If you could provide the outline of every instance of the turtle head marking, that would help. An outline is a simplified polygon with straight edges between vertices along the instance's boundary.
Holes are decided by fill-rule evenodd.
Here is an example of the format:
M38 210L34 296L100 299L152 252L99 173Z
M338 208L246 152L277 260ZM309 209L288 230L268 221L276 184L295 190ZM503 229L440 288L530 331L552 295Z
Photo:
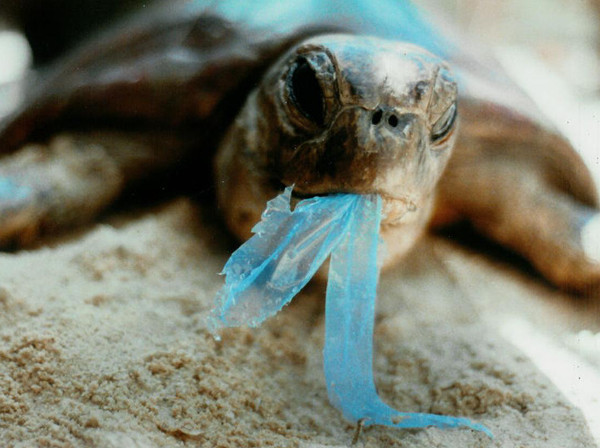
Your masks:
M447 162L455 139L457 88L451 72L442 60L414 45L361 36L341 35L321 35L303 42L291 50L272 66L248 101L224 142L217 160L217 176L224 183L255 183L241 188L256 193L263 192L258 213L264 208L265 200L277 194L277 186L294 185L296 194L304 196L337 192L376 193L383 195L387 222L399 221L431 200L431 196ZM226 210L231 202L231 189L226 194L218 194L222 205ZM225 170L227 164L243 168L247 173L241 180L232 168ZM254 202L244 198L243 203Z

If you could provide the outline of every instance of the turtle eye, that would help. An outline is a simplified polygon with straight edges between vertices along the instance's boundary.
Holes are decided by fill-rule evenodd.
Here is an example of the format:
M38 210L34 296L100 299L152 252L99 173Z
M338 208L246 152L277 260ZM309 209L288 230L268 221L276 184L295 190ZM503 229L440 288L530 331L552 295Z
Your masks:
M324 118L325 114L324 107L324 95L315 70L305 58L299 58L292 68L288 81L288 86L291 100L301 113L307 118L320 126L324 125Z
M447 136L452 129L457 117L457 106L456 101L447 109L435 123L432 128L431 137L432 141L436 142L442 139Z

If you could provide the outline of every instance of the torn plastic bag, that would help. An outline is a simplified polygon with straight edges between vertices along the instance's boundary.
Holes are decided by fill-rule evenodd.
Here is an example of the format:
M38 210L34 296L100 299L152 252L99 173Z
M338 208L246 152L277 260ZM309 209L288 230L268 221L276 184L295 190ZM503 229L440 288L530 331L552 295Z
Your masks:
M374 385L372 368L373 350L373 332L376 292L379 273L378 260L379 234L382 210L382 199L376 195L343 194L312 198L299 202L293 212L290 210L291 188L287 188L284 193L269 202L260 222L253 229L254 236L233 253L223 270L226 277L225 285L218 293L216 306L209 318L209 326L213 332L222 327L246 325L257 326L267 318L275 314L297 294L331 253L326 299L326 329L324 355L324 370L330 402L351 422L361 421L364 425L377 424L402 428L413 428L435 426L442 428L464 426L490 434L488 429L467 419L428 414L399 412L384 403L378 396Z
M302 289L338 244L347 230L355 209L360 208L363 197L356 195L333 195L308 199L299 202L293 212L290 210L291 188L286 188L285 192L269 202L261 220L252 230L255 235L234 252L221 272L226 275L225 286L217 293L217 304L209 319L210 328L214 333L218 328L245 325L253 327L260 325L266 318L274 315Z

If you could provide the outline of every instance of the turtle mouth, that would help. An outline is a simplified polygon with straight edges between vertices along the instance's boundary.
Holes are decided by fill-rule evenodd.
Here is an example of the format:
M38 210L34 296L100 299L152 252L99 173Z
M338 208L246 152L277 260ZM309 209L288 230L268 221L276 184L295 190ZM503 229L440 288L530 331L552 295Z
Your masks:
M297 189L295 185L291 185L292 189L291 196L294 199L298 201L318 197L326 196L334 194L345 193L342 191L334 191L312 192L302 192ZM273 182L274 189L280 193L283 193L284 190L290 186L278 180Z
M294 206L300 201L317 197L327 196L335 194L342 194L346 193L353 194L378 194L382 199L382 224L387 225L395 225L400 224L405 221L408 216L415 215L419 208L417 202L408 197L396 196L392 196L388 194L376 191L364 193L360 193L337 190L335 191L314 192L306 193L293 188L291 194ZM286 188L286 184L280 183L279 190L282 192Z
M296 199L301 200L308 199L321 196L327 196L335 193L301 193L294 189L292 189L292 191L291 196Z

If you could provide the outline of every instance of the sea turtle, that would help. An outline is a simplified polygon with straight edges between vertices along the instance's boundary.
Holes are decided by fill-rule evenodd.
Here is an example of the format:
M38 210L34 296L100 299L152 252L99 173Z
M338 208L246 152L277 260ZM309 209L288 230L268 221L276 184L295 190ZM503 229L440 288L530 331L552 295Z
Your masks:
M0 241L25 244L41 233L64 228L93 218L127 190L131 195L141 183L155 186L154 193L180 179L197 191L209 188L214 157L216 197L228 227L241 239L248 238L267 201L292 184L297 198L336 192L379 193L384 199L383 237L387 241L389 264L402 257L426 228L467 219L484 234L526 257L547 279L561 287L583 291L600 281L600 249L584 244L583 234L597 227L598 215L596 190L588 170L566 140L558 134L526 96L505 76L500 67L471 41L438 32L439 26L429 25L408 1L397 0L245 1L227 0L216 2L171 0L145 10L106 32L59 63L32 92L19 109L0 124ZM50 138L47 148L30 143ZM67 136L50 137L63 130L71 131Z

